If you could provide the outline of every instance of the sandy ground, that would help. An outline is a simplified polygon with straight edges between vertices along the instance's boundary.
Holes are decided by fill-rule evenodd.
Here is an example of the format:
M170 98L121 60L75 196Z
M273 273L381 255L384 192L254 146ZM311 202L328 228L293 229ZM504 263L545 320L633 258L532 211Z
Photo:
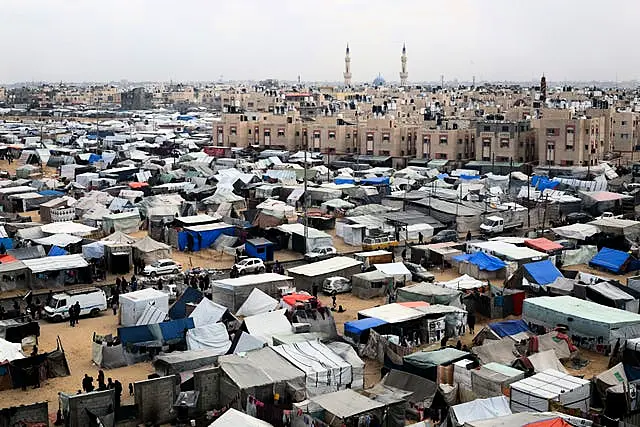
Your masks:
M49 401L49 412L54 413L58 410L58 391L73 393L82 388L81 381L85 373L96 379L98 370L91 360L91 345L93 333L103 334L114 333L117 329L117 316L113 316L110 310L95 318L82 318L78 326L70 327L68 322L62 323L50 323L46 321L41 321L41 335L39 341L39 347L41 351L49 351L56 348L56 337L60 336L71 372L69 377L50 379L38 389L29 388L25 391L18 389L3 391L0 395L0 407L6 407L42 401ZM125 390L123 394L123 403L133 403L128 394L128 384L145 378L154 371L150 363L141 363L136 365L110 370L105 370L105 377L120 380Z

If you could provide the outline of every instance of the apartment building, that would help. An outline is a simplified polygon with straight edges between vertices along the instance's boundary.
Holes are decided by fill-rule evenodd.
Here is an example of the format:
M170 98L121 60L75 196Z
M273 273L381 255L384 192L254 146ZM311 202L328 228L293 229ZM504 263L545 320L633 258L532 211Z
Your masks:
M605 131L606 117L596 117L592 118L584 118L564 119L544 118L532 121L537 135L539 164L543 165L576 166L596 165L603 157L606 136Z
M418 139L420 143L416 144L416 158L432 159L453 160L459 161L475 159L475 129L467 128L459 128L456 125L455 128L425 129L421 129L418 133Z
M512 162L523 163L535 161L537 157L535 148L536 142L536 132L532 130L530 121L490 121L484 120L476 123L475 154L475 159L483 161L508 162Z
M0 86L0 102L5 102L7 98L6 95L6 88Z
M632 159L634 152L638 150L639 146L640 125L639 114L631 111L618 111L612 110L605 118L608 123L607 129L608 141L608 145L605 140L605 151L610 151L628 159Z

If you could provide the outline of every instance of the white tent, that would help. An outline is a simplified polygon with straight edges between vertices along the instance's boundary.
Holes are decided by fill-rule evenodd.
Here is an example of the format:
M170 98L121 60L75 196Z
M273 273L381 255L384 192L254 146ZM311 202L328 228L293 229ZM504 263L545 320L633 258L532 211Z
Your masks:
M60 233L37 239L33 239L33 242L43 245L54 245L63 248L76 243L82 241L82 238L68 234Z
M189 350L208 349L214 350L221 355L226 354L231 345L226 327L223 323L215 323L187 330L186 339Z
M278 305L278 301L267 294L258 288L254 288L251 292L248 297L236 313L239 316L252 316L268 312L274 310Z
M469 422L495 418L512 414L507 398L503 396L499 396L486 399L477 399L470 402L460 404L451 407L449 416L451 421L449 425L456 427L464 425Z
M244 322L248 332L252 335L260 339L269 345L273 345L273 336L283 334L291 334L291 325L284 314L286 310L282 309L276 311L245 317Z
M169 295L165 293L152 288L148 288L119 295L120 311L120 324L123 326L134 326L146 310L148 305L153 305L159 310L166 313L169 313Z
M168 314L159 309L154 305L147 305L142 313L136 322L136 326L155 324L159 323L164 322Z
M48 234L71 234L77 236L85 236L92 233L98 229L83 224L72 222L56 222L54 223L46 224L41 226L42 232Z
M511 384L511 400L510 404L512 412L541 412L550 411L550 401L559 402L568 408L579 409L584 412L589 412L591 394L590 381L586 380L553 370L547 370L533 376Z
M412 280L412 274L402 262L394 262L396 263L374 264L374 266L377 270L389 276L393 276L396 282L407 282Z
M24 354L22 352L22 348L21 344L17 343L13 343L5 340L5 339L0 338L0 361L8 360L9 361L25 358Z
M266 422L258 419L232 408L230 408L221 416L208 427L240 427L238 426L247 427L273 427L272 424Z
M199 328L210 324L214 324L220 321L227 310L227 308L213 302L204 297L192 312L189 317L193 318L195 328Z

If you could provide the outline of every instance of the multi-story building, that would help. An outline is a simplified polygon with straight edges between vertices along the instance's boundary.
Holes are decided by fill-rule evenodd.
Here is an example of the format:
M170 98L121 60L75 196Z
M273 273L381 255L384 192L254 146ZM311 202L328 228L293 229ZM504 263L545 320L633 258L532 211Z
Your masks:
M0 102L5 102L6 100L6 88L1 86L0 87Z
M138 87L126 92L121 93L121 108L125 110L139 110L152 108L153 94L149 93L142 87Z
M540 165L577 166L596 165L597 161L602 159L605 145L605 117L560 119L544 118L533 121L538 140L538 156Z
M607 130L610 131L606 134L608 137L608 146L607 151L621 155L623 157L634 160L634 152L638 150L640 130L640 113L629 111L617 111L613 110L605 118L608 122Z
M483 120L476 123L475 156L475 160L502 162L513 162L522 163L535 161L537 156L535 148L536 142L536 132L532 130L530 121L507 121L499 120L493 121Z

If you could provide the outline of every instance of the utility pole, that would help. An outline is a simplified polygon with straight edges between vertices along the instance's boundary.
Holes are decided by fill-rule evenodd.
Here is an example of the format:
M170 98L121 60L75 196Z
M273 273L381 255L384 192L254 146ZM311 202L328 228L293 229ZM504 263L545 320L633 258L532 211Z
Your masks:
M530 199L530 184L530 165L527 165L527 216L528 222L527 220L528 226L529 231L531 227L530 220L530 208L531 204Z
M308 171L307 162L308 140L308 131L305 136L304 167L304 195L303 193L304 199L304 241L305 253L308 252L308 206L307 183L307 175Z

